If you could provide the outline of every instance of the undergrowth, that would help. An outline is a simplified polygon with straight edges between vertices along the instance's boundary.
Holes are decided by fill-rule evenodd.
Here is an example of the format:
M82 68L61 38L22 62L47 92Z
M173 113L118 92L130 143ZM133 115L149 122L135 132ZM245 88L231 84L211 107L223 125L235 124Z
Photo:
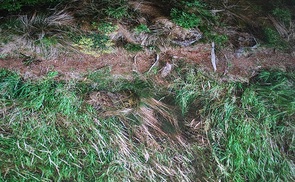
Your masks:
M112 76L109 69L104 69L88 74L83 82L75 80L69 81L57 80L58 72L52 72L38 80L24 80L19 74L4 69L0 69L0 159L1 167L0 180L5 181L62 181L66 180L83 181L216 181L294 181L294 115L295 111L294 73L287 73L276 71L262 71L247 83L230 82L226 83L187 65L185 69L179 68L178 72L173 74L175 82L167 89L137 75L130 79ZM103 93L107 96L116 96L113 103L117 108L103 111L99 110L93 103L101 104L98 96ZM174 98L179 108L170 106L164 103L165 97ZM201 139L191 140L200 137L200 132L208 143L201 144ZM128 106L119 101L138 102ZM90 103L89 98L94 92L97 97ZM128 97L124 99L119 99L120 94ZM178 110L182 110L182 115L176 115ZM117 107L120 103L123 107ZM198 121L196 125L191 124Z

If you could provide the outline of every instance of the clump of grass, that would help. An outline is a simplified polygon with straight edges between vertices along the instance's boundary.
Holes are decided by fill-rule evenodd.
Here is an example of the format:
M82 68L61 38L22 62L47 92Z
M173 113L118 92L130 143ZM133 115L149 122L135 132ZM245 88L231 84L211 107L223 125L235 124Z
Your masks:
M144 24L141 24L137 26L134 28L134 30L137 34L144 33L150 33L151 31L148 27L148 26Z
M52 72L38 80L24 80L18 74L4 69L0 69L0 145L1 179L9 181L30 180L73 180L122 181L126 180L143 181L157 181L161 180L186 181L222 180L227 181L292 181L294 177L294 102L294 73L284 73L277 71L262 71L247 83L239 83L233 82L223 83L195 68L188 66L184 69L180 68L173 85L169 92L176 100L183 112L181 121L176 115L174 109L158 99L163 97L163 89L157 89L153 83L138 77L130 79L111 76L109 69L103 69L88 75L85 82L73 81L69 82L56 80L57 72ZM127 101L131 100L137 103L107 111L101 115L91 104L87 103L87 99L93 91L120 93L132 93ZM196 137L201 133L206 134L206 144L199 145L198 140L189 140Z
M276 31L271 28L265 28L264 30L264 34L267 44L271 45L269 46L275 46L273 47L277 48L281 50L285 50L284 49L288 48L288 44L284 41L277 31Z
M196 107L198 114L206 124L206 131L211 144L212 153L218 166L218 178L227 181L255 181L259 180L268 181L289 181L294 179L294 161L292 149L294 149L294 124L292 124L294 120L294 73L286 74L288 73L262 71L249 85L237 83L219 83L213 79L200 73L194 69L187 71L186 76L176 81L175 89L176 99L180 105L183 111L187 112L190 105Z
M10 57L17 57L21 54L31 55L30 56L48 59L52 59L56 58L65 52L73 51L73 49L69 42L67 31L72 30L74 18L65 10L56 11L45 13L35 13L31 15L21 15L16 18L12 17L9 19L7 18L6 22L2 27L3 34L0 39L4 41L3 48L1 49L1 53L6 54Z
M79 180L116 181L133 180L138 181L145 180L149 181L173 179L178 181L182 179L193 179L194 167L189 164L194 158L194 152L176 143L165 140L166 136L158 119L160 115L167 120L171 119L171 125L175 124L168 107L156 100L148 98L146 91L151 88L145 81L135 80L114 79L104 71L90 75L87 82L68 82L56 80L57 72L52 72L38 80L24 80L17 74L8 70L0 69L0 137L0 157L1 167L0 179L11 181L17 181L25 179L30 181L35 180L39 181L46 180ZM95 90L110 90L115 91L130 90L142 97L142 104L133 115L116 114L106 117L99 116L96 110L82 99ZM159 147L155 150L151 143L151 138L145 136L150 134ZM156 132L161 132L161 135Z
M101 1L90 1L81 3L82 8L76 13L81 16L86 15L88 15L97 18L102 18L119 20L120 19L128 16L129 15L127 1L125 0L112 1L110 0L105 0Z
M95 85L95 89L100 89L102 88L106 91L113 92L129 93L128 99L116 100L116 102L121 102L126 101L131 103L122 104L126 107L120 107L116 110L111 111L106 113L108 115L115 115L123 117L122 121L125 121L125 126L132 129L132 123L134 123L135 128L139 129L133 131L137 138L148 144L153 141L153 144L157 145L157 138L169 138L169 131L175 134L178 134L179 128L177 119L174 115L172 110L169 106L158 100L153 97L160 97L155 93L153 92L155 88L150 81L140 79L139 77L135 77L134 80L127 80L124 78L107 78L105 75L109 73L102 70L95 73L90 74L88 79L92 79L95 82L99 80L99 82ZM145 135L148 138L141 138Z
M118 27L114 25L112 24L114 23L108 22L103 22L99 23L93 22L92 25L95 29L97 29L100 33L108 35L112 33L118 29Z
M178 7L176 8L172 8L171 11L170 15L171 15L173 21L180 26L181 26L188 29L201 26L202 25L207 26L210 24L211 26L213 21L214 23L214 18L211 13L207 10L206 4L198 0L191 0L193 1L188 1L182 2L176 6ZM207 23L206 25L204 24Z
M127 44L124 45L124 47L127 51L134 52L138 52L143 50L142 46L140 45L127 43Z
M112 52L113 48L112 50L113 43L108 36L103 34L97 33L90 33L92 34L82 35L77 38L76 39L76 43L73 45L79 48L83 53L99 57L101 53L108 53Z
M128 15L127 9L128 10L127 6L120 6L118 7L109 7L105 10L105 14L109 17L116 19L120 19L126 16L127 15Z
M276 9L272 10L272 14L287 26L289 25L292 20L292 15L290 11L291 10L279 8L274 8Z
M45 14L39 14L35 13L31 16L25 15L19 17L20 22L20 31L25 38L33 40L39 40L44 38L45 37L56 35L58 33L62 33L63 29L67 28L73 24L73 20L74 20L72 16L63 10L64 11L56 11L49 15Z
M194 28L199 26L201 22L201 18L197 17L195 14L182 11L174 8L174 9L171 10L171 16L173 21L178 25L184 28L185 28L189 29Z

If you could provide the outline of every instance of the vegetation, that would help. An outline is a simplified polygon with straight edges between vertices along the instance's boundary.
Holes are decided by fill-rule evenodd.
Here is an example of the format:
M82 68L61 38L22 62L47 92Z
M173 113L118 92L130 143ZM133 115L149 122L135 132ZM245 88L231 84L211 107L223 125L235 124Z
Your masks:
M277 31L271 28L265 28L264 31L265 36L266 40L266 43L271 46L275 47L279 49L283 49L282 50L287 48L288 46L287 42L283 40Z
M184 12L176 9L172 9L171 14L171 16L174 22L179 25L185 28L194 28L200 25L201 21L201 19L194 14Z
M198 40L197 33L201 32L207 45L205 55L211 49L209 43L214 42L216 46L216 55L223 54L226 60L230 58L220 50L232 38L229 32L222 31L221 21L224 17L216 14L215 9L209 6L216 2L196 0L178 1L160 0L158 8L166 12L154 12L162 16L156 18L149 14L149 9L138 12L130 7L127 0L112 1L108 0L94 1L32 0L2 0L0 12L17 15L0 17L0 60L17 57L28 70L40 62L55 54L61 54L73 51L93 56L95 61L101 61L97 57L113 51L118 44L118 50L126 49L126 59L133 59L132 67L140 62L151 64L149 70L142 73L135 69L128 75L113 75L110 68L104 63L101 69L79 74L80 78L62 79L62 73L47 70L45 76L31 79L15 71L0 68L0 181L250 181L295 181L295 72L291 68L284 71L266 69L260 70L246 82L228 80L225 71L221 80L220 73L209 73L196 65L189 64L185 58L172 55L174 50L198 56L201 51L184 47L174 47L168 51L166 42L174 40L183 41L190 46ZM294 36L292 11L286 5L294 5L294 1L281 0L277 1L268 1L268 9L273 22L262 24L262 36L267 44L281 50L291 47L288 38ZM247 23L247 19L235 13L233 8L224 3L221 11ZM55 7L41 12L38 7ZM279 30L287 32L288 37L283 37ZM165 77L160 75L166 68L168 73ZM237 35L238 42L245 37ZM174 35L170 40L165 35ZM149 56L142 57L141 52ZM162 55L162 50L169 54Z
M281 21L285 24L287 25L291 23L290 22L292 21L292 15L290 11L290 10L287 9L275 8L272 12L273 15L275 16Z
M2 0L0 10L16 11L19 10L25 6L37 6L55 4L62 2L64 0L20 0L16 1L12 0Z
M205 76L191 69L185 79L177 81L175 89L177 91L176 98L183 112L188 111L192 105L199 108L199 113L207 126L207 133L211 144L210 146L218 167L221 179L227 181L291 181L294 177L293 169L294 165L292 159L294 143L291 138L294 137L294 101L294 83L292 80L295 73L288 74L277 72L264 71L257 75L249 85L244 85L240 83L233 83L221 84L213 80L209 81ZM289 138L285 144L281 139L285 137ZM289 156L289 160L282 156L282 152Z
M44 78L37 81L23 80L18 74L2 69L0 73L1 83L1 124L1 176L2 180L17 181L21 179L32 180L124 180L131 179L136 180L179 179L220 179L228 181L255 181L259 180L274 181L292 181L294 177L294 107L294 81L295 73L288 73L263 71L248 84L244 84L236 82L228 83L219 83L213 78L195 69L185 70L179 70L172 88L162 88L157 91L151 82L137 78L133 81L121 79L116 79L103 70L89 75L88 82L71 81L67 82L55 80L57 72L51 72ZM210 144L202 147L199 143L190 139L194 135L181 139L188 128L194 131L194 126L188 127L186 123L178 123L169 107L153 98L162 97L169 90L185 116L190 112L196 113L195 117L200 117ZM87 101L90 94L99 91L118 93L134 93L128 96L127 103L102 112L91 102ZM199 155L203 155L207 150L207 158L195 158ZM196 173L199 169L203 173Z

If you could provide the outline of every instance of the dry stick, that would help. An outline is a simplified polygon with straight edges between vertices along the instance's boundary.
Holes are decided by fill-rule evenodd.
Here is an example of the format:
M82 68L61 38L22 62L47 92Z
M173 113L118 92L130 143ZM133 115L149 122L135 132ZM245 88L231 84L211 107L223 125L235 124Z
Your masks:
M154 67L158 66L159 62L159 56L160 55L156 54L156 58L155 62L150 68L147 73L149 73Z
M212 42L211 57L211 62L215 73L216 69L217 71L216 65L216 61L215 50L215 46L214 42Z
M133 66L133 70L131 70L137 73L139 73L137 67L137 58L138 54L136 54L133 59L134 61Z

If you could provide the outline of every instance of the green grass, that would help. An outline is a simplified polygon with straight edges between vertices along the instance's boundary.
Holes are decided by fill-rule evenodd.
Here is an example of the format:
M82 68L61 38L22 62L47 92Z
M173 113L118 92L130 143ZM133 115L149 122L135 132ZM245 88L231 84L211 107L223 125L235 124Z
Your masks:
M57 80L58 72L51 72L46 76L37 80L24 80L19 74L4 69L0 69L0 181L164 181L219 181L294 181L294 131L295 95L294 82L295 74L276 71L263 71L251 79L249 83L221 82L212 76L186 65L174 73L173 83L168 87L160 86L135 74L132 79L111 76L109 68L87 74L84 82L75 80L69 81ZM88 102L89 95L94 92L103 92L115 94L130 93L137 103L133 106L116 108L101 112ZM192 126L192 118L200 122L202 127ZM173 107L165 104L165 100L177 103ZM193 139L202 136L207 142L202 143L200 139ZM182 111L182 115L177 115L178 110Z
M188 13L174 8L175 9L172 9L170 14L172 18L173 22L174 22L178 25L182 27L187 29L194 28L200 25L201 23L201 18L197 17L196 15L192 13Z
M130 90L141 95L141 88L149 86L143 81L129 81L122 79L118 85L115 79L106 79L102 72L89 75L89 83L56 81L57 72L51 72L47 76L36 81L22 79L18 74L2 69L0 73L1 118L0 123L0 132L1 140L0 158L1 168L0 179L7 181L54 181L65 180L88 181L119 181L134 180L155 181L168 178L179 180L192 174L193 169L189 164L192 158L192 151L175 149L176 144L164 140L165 136L161 139L156 136L151 136L149 132L155 132L139 114L135 114L137 122L132 122L132 117L123 114L105 117L99 116L97 111L83 99L91 92L99 90L117 91ZM184 164L188 167L178 171L179 166ZM182 154L177 159L171 160L175 155ZM155 138L154 146L148 140ZM142 108L152 107L147 103ZM113 84L118 86L114 89Z
M266 29L265 27L263 34L264 32L264 37L267 45L272 46L280 50L284 50L288 49L288 43L282 39L282 38L277 31L271 28L267 27Z
M289 73L263 71L248 84L234 83L220 83L207 76L193 69L189 70L184 70L188 73L183 79L176 80L174 88L176 95L176 99L184 114L186 114L194 106L207 126L207 135L210 141L212 152L219 169L219 179L226 181L290 181L294 180L294 135L295 128L294 121L295 106L294 93L294 73Z

